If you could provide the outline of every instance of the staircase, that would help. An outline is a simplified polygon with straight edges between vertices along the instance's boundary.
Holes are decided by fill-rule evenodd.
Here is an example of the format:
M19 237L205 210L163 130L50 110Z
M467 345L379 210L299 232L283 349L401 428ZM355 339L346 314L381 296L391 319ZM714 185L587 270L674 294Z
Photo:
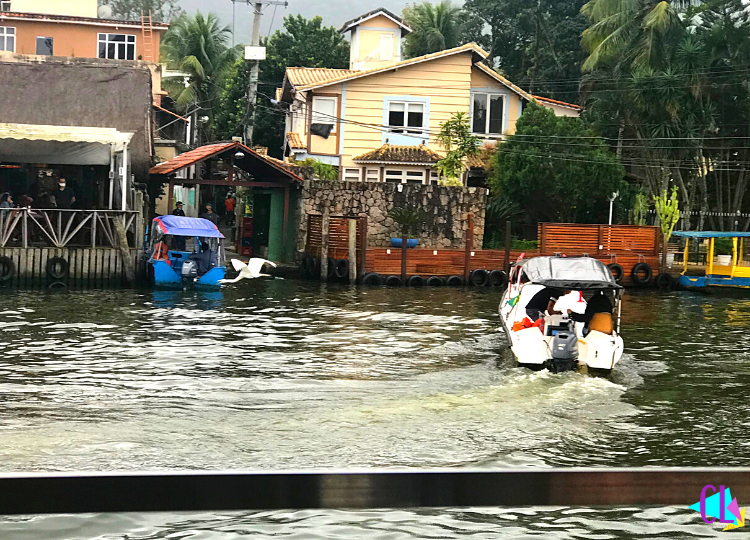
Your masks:
M150 62L154 62L153 41L153 31L151 10L146 15L146 12L142 11L141 15L143 42L143 47L142 60Z

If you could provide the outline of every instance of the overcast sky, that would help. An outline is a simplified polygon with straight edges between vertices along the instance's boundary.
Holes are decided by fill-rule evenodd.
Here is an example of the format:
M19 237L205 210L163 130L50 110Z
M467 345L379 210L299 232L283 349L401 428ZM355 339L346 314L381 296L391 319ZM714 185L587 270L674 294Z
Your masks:
M378 7L383 7L399 15L409 0L288 0L289 7L277 6L274 18L274 6L265 6L262 24L262 36L267 36L273 20L273 30L280 28L284 16L291 14L300 14L307 18L319 15L323 18L324 25L340 27L342 23ZM232 22L233 5L231 0L179 0L182 7L190 12L200 11L203 13L212 12L218 15L224 23L231 26ZM245 0L236 0L236 39L238 43L249 43L252 30L252 7L247 5ZM455 5L463 2L454 0Z

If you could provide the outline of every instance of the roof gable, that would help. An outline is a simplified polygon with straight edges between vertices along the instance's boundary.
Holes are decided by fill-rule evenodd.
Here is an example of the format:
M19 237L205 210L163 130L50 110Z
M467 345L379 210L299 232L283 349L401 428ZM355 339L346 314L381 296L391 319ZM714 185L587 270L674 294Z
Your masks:
M345 33L358 26L366 21L379 16L383 16L391 20L403 29L402 35L404 36L412 31L412 29L404 23L402 19L383 7L380 7L344 23L339 32Z

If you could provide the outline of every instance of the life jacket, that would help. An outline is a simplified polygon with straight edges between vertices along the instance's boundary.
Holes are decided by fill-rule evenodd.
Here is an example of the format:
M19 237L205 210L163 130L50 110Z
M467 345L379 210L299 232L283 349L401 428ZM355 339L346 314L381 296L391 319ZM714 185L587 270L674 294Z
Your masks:
M157 242L154 246L153 260L162 260L171 266L171 262L169 258L168 251L168 247L166 243L162 242Z
M595 313L588 325L589 331L597 331L611 336L613 332L613 326L612 315L609 313L600 312L602 313Z

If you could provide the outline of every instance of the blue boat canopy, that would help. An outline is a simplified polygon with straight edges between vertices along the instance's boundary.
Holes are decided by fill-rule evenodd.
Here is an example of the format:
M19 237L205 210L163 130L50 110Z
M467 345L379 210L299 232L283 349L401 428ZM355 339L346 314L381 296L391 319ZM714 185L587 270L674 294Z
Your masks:
M154 223L159 225L164 234L179 236L195 237L224 238L223 234L219 231L217 226L212 222L206 219L168 215L154 218Z
M736 237L738 238L743 237L745 238L750 237L750 232L733 232L711 231L675 231L672 236L695 239L712 238L732 238Z

